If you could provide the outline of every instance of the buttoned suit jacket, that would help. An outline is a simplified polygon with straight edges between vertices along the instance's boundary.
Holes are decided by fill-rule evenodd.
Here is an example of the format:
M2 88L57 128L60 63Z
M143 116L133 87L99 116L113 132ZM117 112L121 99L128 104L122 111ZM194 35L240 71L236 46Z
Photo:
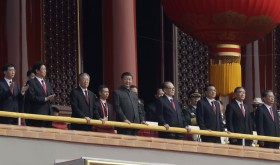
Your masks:
M224 131L224 125L222 121L222 118L219 103L216 101L214 101L214 104L216 108L216 114L213 110L210 104L206 98L205 96L203 99L199 100L197 104L196 115L197 123L201 130L207 130L220 131ZM220 142L219 137L201 136L202 141L209 142L215 142L219 143Z
M0 82L0 110L12 112L19 112L20 110L21 105L23 97L20 91L19 85L14 81L13 80L14 86L14 90L13 95L8 84L5 79L1 79ZM16 123L16 119L12 118L0 117L0 123L10 124L14 124Z
M245 117L244 117L241 109L235 99L234 101L233 101L227 105L225 113L226 118L226 122L227 130L234 133L250 134L254 134L253 133L252 119L247 105L245 104L243 104L243 106L245 110ZM237 139L237 144L241 145L242 143L242 139ZM247 145L250 145L251 142L249 140ZM233 143L232 141L230 138L230 142Z
M110 121L114 121L113 108L111 104L107 102L106 103L108 107L108 120ZM104 115L102 110L102 106L100 100L97 100L95 103L96 107L100 117L103 118L104 118ZM103 107L104 109L104 111L106 111L105 107Z
M279 137L280 133L279 126L279 120L277 111L273 108L272 108L274 115L274 122L271 115L269 111L265 105L261 105L263 106L258 107L255 114L255 118L257 134L259 135L270 136ZM277 148L277 146L279 150L279 143L268 142L264 142L264 146L268 148Z
M100 119L100 117L96 108L96 104L95 103L97 99L96 95L92 92L90 90L86 90L88 91L89 99L89 104L88 104L83 90L79 87L72 90L70 96L70 101L72 112L71 117L78 118L83 118L88 117L94 119ZM71 129L79 130L83 130L88 131L92 130L92 126L91 125L83 124L78 124L72 123L71 125Z
M124 120L128 120L133 123L142 123L140 122L144 121L143 114L140 113L143 112L139 109L138 96L133 92L123 87L120 87L113 91L113 108L116 113L116 120L119 121L123 122Z

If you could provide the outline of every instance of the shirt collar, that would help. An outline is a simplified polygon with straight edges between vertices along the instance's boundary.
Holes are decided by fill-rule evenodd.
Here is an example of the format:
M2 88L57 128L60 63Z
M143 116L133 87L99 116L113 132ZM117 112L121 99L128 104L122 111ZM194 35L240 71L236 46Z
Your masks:
M10 87L10 81L14 81L11 79L7 79L5 76L4 78L5 80Z
M88 90L87 88L82 88L80 85L80 89L81 88L83 92L85 91L89 91Z
M214 99L210 99L206 97L206 98L210 104L211 106L212 104L212 102L216 100Z
M171 99L174 100L173 97L172 97L165 95L168 99L170 102Z
M45 80L36 76L37 80L41 83L42 83L42 80Z
M264 103L264 104L268 110L273 107L271 106L270 106Z
M244 103L237 100L235 100L238 104L239 106L241 106L239 105Z

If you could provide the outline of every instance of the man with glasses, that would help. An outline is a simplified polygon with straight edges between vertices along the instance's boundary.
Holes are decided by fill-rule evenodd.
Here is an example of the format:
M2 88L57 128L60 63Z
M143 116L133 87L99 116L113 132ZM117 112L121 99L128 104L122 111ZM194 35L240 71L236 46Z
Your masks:
M162 88L164 92L164 95L158 99L157 104L157 112L159 125L164 126L167 130L171 127L177 127L186 128L188 132L191 130L187 123L184 119L183 117L181 108L177 100L173 98L173 97L175 93L175 88L174 86L171 82L167 81L162 84ZM178 133L164 132L159 132L159 137L163 138L178 139L182 139L183 135Z

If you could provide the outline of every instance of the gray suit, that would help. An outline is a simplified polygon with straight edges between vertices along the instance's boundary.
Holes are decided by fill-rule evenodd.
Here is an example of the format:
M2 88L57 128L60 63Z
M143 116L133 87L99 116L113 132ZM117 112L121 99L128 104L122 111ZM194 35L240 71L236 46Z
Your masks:
M125 120L128 120L133 123L141 123L143 120L143 114L142 116L140 109L139 111L138 97L135 93L123 87L118 87L113 93L113 108L116 112L116 120L122 122ZM130 129L118 128L118 133L121 134L134 135L138 132L136 130Z

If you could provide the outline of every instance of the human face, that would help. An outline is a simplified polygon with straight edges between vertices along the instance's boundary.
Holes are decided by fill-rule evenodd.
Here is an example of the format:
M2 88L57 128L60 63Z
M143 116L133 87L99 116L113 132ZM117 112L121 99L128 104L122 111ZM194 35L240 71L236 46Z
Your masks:
M237 90L235 94L236 100L241 101L239 102L243 102L245 98L246 94L246 91L242 88L241 88Z
M82 88L87 89L89 85L90 81L90 78L88 76L84 75L84 76L80 78L79 83L79 84Z
M165 89L164 87L164 92L167 96L171 97L174 96L175 92L175 88L173 84L170 82L168 84L167 82Z
M28 77L29 81L30 80L35 78L35 74L33 73L31 73Z
M131 88L131 91L136 93L137 96L138 94L138 89L136 88Z
M199 97L191 97L190 100L190 104L196 106L198 101L202 98Z
M265 97L263 97L263 102L268 105L271 106L274 104L274 97L275 99L273 92L268 92L267 96Z
M46 66L44 65L43 64L40 68L40 70L36 70L37 75L36 73L36 75L41 78L44 78L46 75L47 70L46 72Z
M104 89L100 92L99 93L101 99L106 100L108 99L109 95L109 89L107 88L102 88Z
M158 89L157 94L156 93L155 98L158 98L164 95L164 91L162 89Z
M216 95L216 90L214 86L210 86L206 89L208 90L205 92L207 98L211 99L215 99Z
M130 89L130 87L132 83L132 76L124 76L122 79L122 86L128 89Z
M4 71L4 74L6 78L10 80L14 78L15 74L16 71L14 67L8 67L7 71Z

